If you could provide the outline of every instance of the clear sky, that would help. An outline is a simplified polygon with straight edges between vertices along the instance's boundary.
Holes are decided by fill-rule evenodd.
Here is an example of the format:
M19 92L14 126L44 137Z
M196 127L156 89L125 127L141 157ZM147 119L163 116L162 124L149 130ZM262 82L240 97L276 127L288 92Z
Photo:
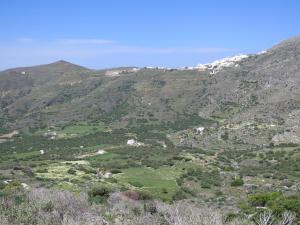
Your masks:
M300 0L294 0L169 0L49 0L0 0L0 70L12 67L25 66L47 63L62 59L91 68L105 68L119 66L159 66L178 67L209 62L216 59L241 53L254 53L265 49L287 38L300 34Z

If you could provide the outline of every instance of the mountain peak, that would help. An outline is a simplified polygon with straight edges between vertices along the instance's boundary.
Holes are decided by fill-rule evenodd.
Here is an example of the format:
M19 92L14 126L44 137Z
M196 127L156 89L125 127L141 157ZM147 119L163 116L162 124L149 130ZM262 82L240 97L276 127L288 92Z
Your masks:
M59 71L76 70L89 70L88 68L78 65L74 64L64 60L60 60L49 64L37 66L38 67L46 68L50 68Z
M60 60L56 61L52 63L48 64L51 65L52 65L59 66L57 65L66 66L74 66L83 68L83 67L72 63L64 60Z
M300 35L296 35L296 36L290 38L282 42L283 43L300 43Z
M292 49L296 50L294 49L300 50L300 35L296 35L298 36L295 36L289 39L283 41L271 48L271 49L275 50L279 50L279 49L281 50L285 48L286 49Z
M73 64L69 62L64 60L59 60L53 63L60 64Z

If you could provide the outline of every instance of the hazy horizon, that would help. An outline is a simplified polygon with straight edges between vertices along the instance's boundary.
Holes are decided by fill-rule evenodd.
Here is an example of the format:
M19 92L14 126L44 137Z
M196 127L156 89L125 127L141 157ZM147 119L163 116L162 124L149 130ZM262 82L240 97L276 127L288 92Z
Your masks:
M200 2L192 0L183 2L179 1L153 1L145 3L134 1L119 2L115 1L105 2L91 0L88 5L86 1L59 1L43 2L32 0L22 2L13 0L0 3L2 11L0 18L1 33L0 38L0 70L17 67L45 64L60 60L64 60L93 69L99 69L126 66L157 66L174 67L193 66L200 63L207 63L217 59L238 54L255 53L271 47L277 43L300 33L298 12L300 1L282 1L262 2L257 0L250 3L232 1L220 2L216 1Z

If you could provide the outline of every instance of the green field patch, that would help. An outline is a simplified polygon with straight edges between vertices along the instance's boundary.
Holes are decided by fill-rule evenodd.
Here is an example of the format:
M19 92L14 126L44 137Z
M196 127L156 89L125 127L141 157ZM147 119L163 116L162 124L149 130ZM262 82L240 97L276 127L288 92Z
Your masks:
M15 154L14 155L16 159L20 159L24 160L31 159L37 156L40 156L41 155L40 151L32 151L28 152L22 152Z
M79 159L92 159L96 160L100 159L101 160L102 158L105 159L109 159L114 158L111 156L116 156L116 154L113 154L109 153L109 151L120 147L121 146L111 146L103 144L104 145L98 145L89 147L85 147L82 149L80 149L80 151L77 157ZM100 157L104 155L108 155L107 157Z
M69 138L92 134L106 130L105 124L101 122L97 123L94 123L83 122L79 123L68 125L64 127L59 127L51 128L51 132L56 132L58 138ZM44 128L36 131L32 134L39 136L48 135L46 134L50 131L48 128Z
M83 135L90 134L105 130L105 125L102 123L77 123L79 124L75 124L64 127L61 131L58 132L58 136L62 138L67 137L73 137Z
M132 186L139 189L148 191L156 197L162 199L166 201L171 201L174 195L175 195L179 188L176 182L176 178L180 176L180 171L171 167L161 167L157 169L154 169L146 167L140 168L130 168L122 170L122 174L115 175L115 178L119 180L122 183L130 184Z
M119 155L114 153L108 152L107 152L104 154L95 155L85 158L85 159L90 162L97 161L106 161L114 159L119 157Z

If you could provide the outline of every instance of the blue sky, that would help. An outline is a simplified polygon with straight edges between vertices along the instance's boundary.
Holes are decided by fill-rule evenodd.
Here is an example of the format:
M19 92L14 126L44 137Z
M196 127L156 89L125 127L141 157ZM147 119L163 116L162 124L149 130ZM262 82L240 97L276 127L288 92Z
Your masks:
M178 67L209 62L216 59L241 53L254 53L265 49L287 38L300 34L300 0L244 0L228 0L224 1L210 0L147 0L43 0L0 0L0 69L22 66L27 66L48 63L62 59L92 68L105 68L119 66L159 66Z

